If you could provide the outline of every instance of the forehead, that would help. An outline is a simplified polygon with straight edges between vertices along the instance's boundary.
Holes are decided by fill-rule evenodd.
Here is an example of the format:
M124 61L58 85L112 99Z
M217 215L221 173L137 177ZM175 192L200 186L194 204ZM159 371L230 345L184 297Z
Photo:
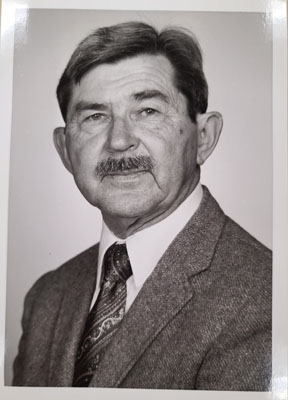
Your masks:
M113 64L102 64L94 68L84 75L79 84L74 85L73 89L71 102L74 103L83 99L88 100L90 99L94 101L101 96L101 101L109 101L121 95L130 95L137 92L149 89L155 89L162 92L167 96L174 96L177 90L174 84L174 69L170 62L165 56L159 55L141 55L134 57L125 59Z

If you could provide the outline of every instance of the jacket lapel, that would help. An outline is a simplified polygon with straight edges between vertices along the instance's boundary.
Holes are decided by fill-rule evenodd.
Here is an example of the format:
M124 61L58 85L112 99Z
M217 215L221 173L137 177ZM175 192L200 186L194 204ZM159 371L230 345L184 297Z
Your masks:
M75 260L75 266L71 265L71 273L66 275L68 276L59 310L58 318L54 332L54 338L52 338L52 347L51 349L49 386L72 386L73 376L77 349L85 324L95 287L96 274L97 270L98 245L88 250L80 262Z
M118 387L134 365L158 334L193 297L193 277L208 268L211 262L217 243L225 222L225 217L222 211L205 187L204 194L200 207L183 230L173 241L152 273L145 283L106 350L98 369L91 381L90 386L105 387Z

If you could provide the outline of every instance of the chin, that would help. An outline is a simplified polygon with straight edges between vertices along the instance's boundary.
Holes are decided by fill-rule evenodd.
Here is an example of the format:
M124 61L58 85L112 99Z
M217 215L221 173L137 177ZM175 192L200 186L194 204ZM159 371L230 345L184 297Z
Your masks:
M102 213L120 218L140 218L150 214L154 212L157 207L157 202L147 199L148 200L142 199L132 200L128 198L124 197L122 201L116 201L111 202L109 200L103 204L97 206L101 211Z

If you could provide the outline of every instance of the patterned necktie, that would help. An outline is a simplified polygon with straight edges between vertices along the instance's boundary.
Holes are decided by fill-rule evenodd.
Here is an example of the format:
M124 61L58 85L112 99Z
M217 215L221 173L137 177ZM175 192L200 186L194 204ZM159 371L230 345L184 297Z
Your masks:
M112 336L117 329L124 315L127 295L126 285L126 281L132 274L131 266L127 252L126 244L118 244L114 243L107 251L105 255L103 264L104 274L99 294L93 307L89 313L83 334L80 342L76 358L73 386L83 387L89 385L91 379L97 368L99 361L105 350Z

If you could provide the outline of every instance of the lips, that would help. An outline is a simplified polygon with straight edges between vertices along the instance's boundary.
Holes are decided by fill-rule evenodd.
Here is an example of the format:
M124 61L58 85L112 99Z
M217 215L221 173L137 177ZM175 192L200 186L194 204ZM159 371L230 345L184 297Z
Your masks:
M130 169L132 170L122 171L116 171L110 172L105 174L105 176L125 176L137 174L141 174L149 172L150 171L144 170L134 170Z
M105 181L118 188L122 189L126 188L133 189L140 186L144 183L144 180L148 178L149 180L149 175L150 175L149 171L144 170L138 171L140 170L131 170L127 171L121 171L107 173L102 179L102 180L105 184Z

